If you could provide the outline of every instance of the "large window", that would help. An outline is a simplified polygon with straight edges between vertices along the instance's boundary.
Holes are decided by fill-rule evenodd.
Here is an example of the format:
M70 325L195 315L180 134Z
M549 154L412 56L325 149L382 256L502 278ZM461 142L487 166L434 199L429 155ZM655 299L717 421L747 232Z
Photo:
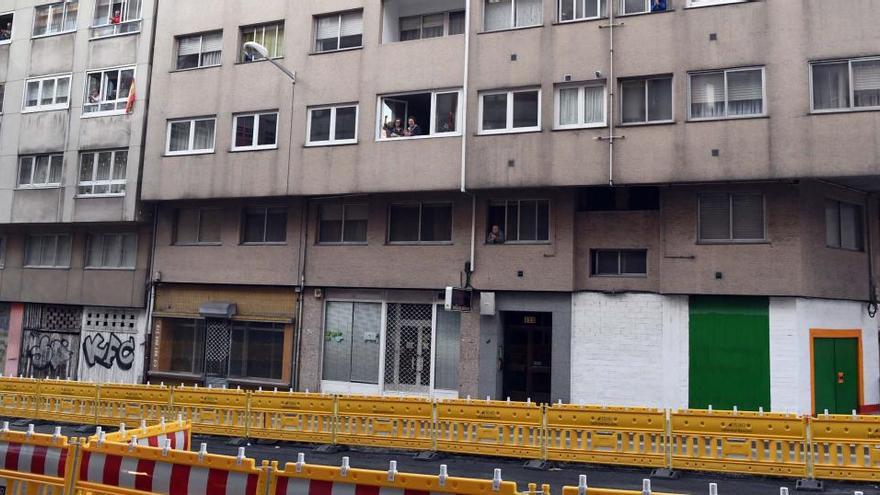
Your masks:
M542 24L542 0L484 0L484 31L490 31L533 26Z
M47 155L25 156L20 158L19 164L18 183L18 188L36 188L57 187L61 184L63 161L63 155L59 154Z
M479 118L480 124L480 133L486 134L531 131L540 130L541 126L540 114L541 110L540 99L541 91L537 89L523 90L493 91L480 94Z
M402 17L399 20L399 35L397 41L406 41L440 37L452 35L463 34L465 29L465 11L453 11L447 12L435 13Z
M627 80L621 82L621 123L626 124L662 122L671 122L673 118L672 87L672 77L666 76L662 77Z
M76 27L78 8L78 1L74 0L64 0L66 1L42 5L35 8L33 34L34 37L43 36L75 31Z
M123 113L129 105L129 100L134 83L135 67L124 67L92 72L87 73L86 84L86 97L83 109L83 114L112 114Z
M324 145L349 144L357 142L358 105L335 105L309 108L308 115L307 145Z
M221 233L223 214L223 210L208 208L184 208L176 211L174 238L174 245L198 245L203 244L216 245L221 243Z
M380 100L380 117L378 133L380 139L387 139L410 138L423 136L456 135L460 133L460 119L459 114L460 90L445 91L419 92L382 96Z
M503 201L492 201L489 205L486 240L487 244L499 244L509 242L549 242L549 231L550 217L548 200L505 200Z
M140 30L141 24L141 16L142 0L97 0L92 27L92 34L93 38L136 32Z
M322 244L357 243L363 244L367 242L367 232L369 208L367 204L337 204L329 203L321 205L319 209L318 242Z
M214 152L216 117L168 121L166 154L171 155L210 153Z
M382 332L382 303L327 302L326 307L323 358L323 380L379 385L380 342L380 336Z
M873 109L880 108L880 57L873 57L839 61L815 63L811 65L812 97L812 110L817 111L829 111L853 109Z
M560 22L564 22L591 19L596 19L606 15L607 0L558 0L558 18Z
M584 85L565 85L556 88L556 129L563 129L605 126L605 106L606 99L604 83L591 83Z
M451 204L447 203L434 204L430 203L392 204L389 209L389 217L388 240L392 243L427 243L440 242L447 243L452 241L452 223L453 209Z
M88 235L87 247L86 268L123 269L134 269L137 261L137 235L133 233L103 233Z
M64 109L69 108L69 103L71 75L66 73L66 75L54 76L27 80L24 107L24 111L40 111Z
M70 266L71 250L71 236L68 234L51 234L47 235L28 235L26 242L26 248L24 265L27 267L50 268L66 268Z
M284 22L276 22L274 23L245 27L241 28L240 41L240 62L250 62L263 59L261 55L249 52L244 49L245 43L253 41L263 46L268 50L269 58L279 58L284 56Z
M179 70L203 67L219 66L221 62L222 38L222 30L213 32L179 37L177 39L177 57L176 68Z
M0 44L10 43L12 38L12 31L14 19L14 13L10 12L5 13L0 13Z
M128 154L127 150L119 150L115 151L87 152L81 154L80 167L80 174L78 186L78 196L105 196L124 195L126 191L126 175Z
M315 17L315 52L326 52L361 47L363 35L363 11L354 11L353 12L339 13Z
M268 149L277 148L277 140L278 112L266 112L268 113L242 114L234 116L233 127L234 131L232 151Z
M630 14L652 12L662 12L667 10L667 0L620 0L620 10L621 14Z
M647 250L603 250L591 250L591 276L644 276L647 272Z
M828 199L825 202L826 230L826 243L828 247L860 251L864 250L863 219L863 209L859 205Z
M156 371L193 374L201 374L204 368L205 330L205 320L195 319L161 318L158 326L159 330L160 348L163 353L160 358Z
M699 241L704 242L753 242L765 240L765 206L764 195L757 193L708 193L699 195Z
M287 224L287 209L284 207L253 207L245 209L243 217L242 242L246 244L257 244L280 243L286 242Z
M714 119L757 116L765 114L764 68L746 68L694 73L689 74L690 90L690 98L689 117L694 120L703 119Z
M285 333L284 325L276 323L268 323L233 321L231 325L231 343L229 367L229 376L235 378L251 378L275 380L281 380L283 376L284 337Z

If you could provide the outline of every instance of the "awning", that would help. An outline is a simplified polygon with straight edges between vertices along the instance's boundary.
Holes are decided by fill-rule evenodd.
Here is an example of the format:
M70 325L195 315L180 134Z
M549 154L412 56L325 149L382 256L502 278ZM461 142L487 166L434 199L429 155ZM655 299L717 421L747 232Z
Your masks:
M237 314L237 306L235 303L225 302L218 302L213 301L202 303L199 307L199 313L202 317L213 318L219 318L230 319Z

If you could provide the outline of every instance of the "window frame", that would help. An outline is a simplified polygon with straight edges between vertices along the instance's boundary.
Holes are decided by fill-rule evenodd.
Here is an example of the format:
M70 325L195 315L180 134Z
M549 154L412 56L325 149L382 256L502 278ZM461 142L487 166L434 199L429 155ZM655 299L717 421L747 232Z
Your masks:
M464 34L465 33L450 33L451 25L451 15L460 13L464 15L465 11L460 9L437 12L426 13L404 16L399 16L397 20L398 28L398 40L387 42L388 43L393 43L413 41L419 41L429 39L433 39L459 35ZM423 36L424 28L424 17L444 15L443 34L440 36L427 38ZM420 27L420 34L419 38L404 40L399 39L401 31L400 26L401 22L405 19L415 18L419 17Z
M809 78L810 108L810 114L842 113L853 112L875 111L880 110L880 105L867 107L855 107L855 90L853 82L853 63L871 61L880 62L880 56L867 56L865 57L859 57L814 61L808 62ZM849 105L845 107L829 109L815 109L814 76L814 66L841 64L847 62L847 73L849 88Z
M50 153L27 155L21 155L17 157L16 180L16 190L51 189L61 188L64 180L64 153ZM44 156L49 157L49 168L47 171L47 181L51 175L51 170L53 158L57 157L61 159L61 170L58 182L46 182L38 185L34 184L33 179L36 168L36 159ZM21 164L23 159L31 159L30 183L24 184L20 184L21 170Z
M516 245L543 245L552 244L553 234L552 223L553 213L551 200L547 198L536 198L527 197L523 198L512 199L506 198L490 199L488 203L488 207L501 206L500 204L492 204L504 202L505 215L504 222L504 242L497 245L513 244ZM535 202L536 206L535 231L537 237L539 219L537 213L538 203L547 202L547 229L548 239L521 240L519 234L522 230L522 215L518 213L522 211L521 203L530 201ZM510 203L516 203L518 212L517 219L517 240L513 240L509 239L508 210ZM487 214L487 226L490 230L491 226ZM485 242L488 234L484 235L484 244L489 245L494 245Z
M233 114L230 152L269 150L278 149L280 114L279 110L265 111ZM252 144L247 146L236 146L237 128L237 120L242 117L254 117L253 135L251 140ZM275 115L275 135L274 143L269 145L262 145L258 144L260 128L260 124L263 116L269 115ZM215 136L216 134L216 126L215 128Z
M764 192L746 191L732 192L719 191L715 192L702 192L697 194L697 234L696 236L698 245L719 245L742 244L766 244L770 242L768 232L767 203L767 196ZM734 211L733 204L734 196L739 195L757 195L760 194L762 199L762 225L763 237L759 239L737 239L733 238L734 221ZM726 239L702 239L702 200L703 196L708 194L726 194L728 198L729 218L728 232L730 236Z
M359 136L358 128L360 114L358 103L343 103L339 104L332 104L315 106L307 108L306 137L306 147L312 147L330 146L352 144L357 144ZM337 109L355 108L355 136L351 139L336 139L336 121ZM314 111L325 110L331 110L330 119L330 139L325 141L311 141L312 115Z
M313 20L313 26L312 45L310 53L315 54L332 53L353 50L363 49L364 45L364 12L362 8L343 11L314 15ZM360 13L361 17L361 41L360 45L356 46L341 48L342 28L342 16L353 13ZM338 48L330 50L318 50L318 26L321 18L326 18L333 17L337 16L338 28L336 39Z
M651 0L643 0L646 7L645 9L637 12L626 12L625 5L627 0L618 0L618 12L617 16L625 16L645 14L655 13L666 12L672 11L671 4L673 0L667 0L667 6L665 10L655 12L651 10L650 6Z
M520 0L511 0L510 17L510 25L507 27L495 29L488 29L486 26L486 8L487 0L481 0L482 32L486 33L497 32L501 32L510 30L534 28L537 27L542 27L544 23L543 6L544 0L541 0L542 9L541 12L541 20L536 24L532 24L520 26L516 26L516 2Z
M233 374L232 368L233 350L228 355L227 378L231 381L259 381L267 383L282 382L284 375L286 363L284 349L284 343L287 336L288 324L273 322L265 322L241 320L233 320L229 326L229 337L230 347L235 341L235 333L239 332L243 335L240 350L244 358L242 362L243 374ZM281 360L278 366L279 377L258 377L248 373L248 368L251 363L249 352L250 342L251 331L267 332L281 335Z
M608 9L614 7L610 7L612 0L599 0L598 16L580 17L576 17L577 7L574 3L574 8L575 16L571 19L566 20L562 19L562 10L563 2L580 2L585 0L556 0L556 22L560 24L565 24L579 22L598 20L608 17ZM602 12L602 2L605 1L606 12ZM619 14L623 16L627 14Z
M867 242L865 224L866 218L864 205L831 197L826 197L823 204L826 217L826 235L825 246L826 248L858 253L864 253L866 250L865 246ZM860 241L861 247L857 248L851 248L843 246L843 219L842 215L843 211L842 206L847 205L858 208L859 216L858 227L860 231L858 237ZM837 210L837 233L840 245L836 246L829 243L827 235L827 206L829 202L835 203Z
M10 24L10 37L5 40L0 40L0 46L6 45L11 43L14 38L15 33L14 28L15 30L15 11L4 11L0 13L0 17L11 16L12 20Z
M174 246L222 246L222 230L223 232L222 216L223 208L219 207L184 207L175 209L173 213L174 217L173 222L172 240L171 245ZM202 216L205 211L212 211L221 212L220 237L220 241L201 241ZM178 233L180 222L180 213L184 210L194 210L198 212L198 217L196 225L197 229L195 236L196 242L180 242Z
M766 66L749 66L742 67L708 70L692 71L687 73L687 122L693 122L747 119L768 117L769 113L768 108L766 72ZM740 115L729 115L729 94L728 73L733 72L745 72L761 70L762 88L762 112L758 114ZM725 95L724 106L724 115L719 117L692 117L692 111L693 100L692 97L692 80L693 76L713 74L721 73L723 75Z
M608 115L608 85L606 80L596 80L592 81L573 83L565 83L554 85L554 113L553 130L584 129L607 127ZM603 117L602 122L596 123L584 123L585 115L584 107L585 99L585 88L590 87L599 87L601 86L603 90ZM578 88L578 124L560 124L560 90ZM539 104L539 114L541 109Z
M619 116L618 126L634 126L645 125L668 124L676 122L675 117L676 100L675 93L675 76L671 75L653 76L625 78L618 80L618 91L620 92L619 105L617 109ZM654 120L649 120L649 90L648 82L654 80L665 80L670 79L670 92L671 112L670 119ZM623 84L636 81L644 83L645 105L645 120L637 122L623 122L623 106L624 102L623 93Z
M479 93L478 116L478 135L514 134L519 133L538 132L542 131L543 120L542 118L543 104L542 100L543 96L543 90L539 87L525 87L512 89L484 91ZM514 95L517 93L528 93L530 92L537 92L537 126L523 127L512 127L513 123L514 109ZM505 93L507 97L506 126L504 129L497 129L487 130L483 129L484 97L487 96L500 95Z
M175 54L174 71L185 71L218 67L222 66L222 55L223 29L218 30L208 31L192 34L180 35L175 37ZM199 61L195 67L182 68L178 67L180 55L180 43L182 39L199 37L199 53L198 51ZM204 37L213 34L220 34L221 45L220 56L216 64L204 65L202 63L205 52L204 51Z
M78 28L76 24L79 19L79 0L75 0L77 7L77 16L73 29L64 29L68 15L68 5L75 2L67 0L63 0L33 6L33 17L31 33L31 38L36 39L76 32ZM63 5L63 10L61 23L62 27L62 31L53 32L49 32L49 27L52 23L52 11L51 6L60 4ZM45 33L39 35L35 34L37 18L37 10L45 7L49 9L49 17L47 17L47 28Z
M397 141L450 137L457 137L462 135L462 107L463 91L461 87L456 89L444 89L412 91L400 92L378 95L377 100L377 109L376 142ZM403 136L391 138L382 138L382 107L383 101L387 98L393 99L395 97L422 94L431 93L431 102L429 128L429 133L416 136ZM448 132L434 132L437 124L436 115L437 97L441 95L454 93L457 95L456 118L456 131Z
M386 218L386 245L454 245L455 221L455 206L453 201L403 201L401 202L390 202L387 207ZM423 208L426 206L449 206L450 210L450 240L432 241L422 241L422 226ZM418 234L419 240L413 241L392 241L391 236L392 224L391 226L392 212L393 207L411 207L417 205L419 208L419 215Z
M594 248L590 250L590 278L647 278L649 269L648 248ZM623 267L623 259L625 253L639 253L644 254L645 260L645 273L631 272L624 272ZM618 268L616 273L599 273L598 267L599 263L598 255L601 253L616 253L618 262Z
M211 116L209 117L197 117L170 119L166 120L166 143L164 156L179 156L194 155L211 154L215 153L217 132L217 116ZM214 121L214 130L212 138L212 144L210 149L205 149L193 150L195 138L195 123L201 121ZM189 122L189 131L188 150L184 151L170 151L172 123Z
M76 198L124 197L127 193L127 178L121 179L112 179L115 171L117 153L123 152L128 154L129 150L126 147L121 149L103 150L94 150L81 151L79 154L79 172L77 180L77 189ZM97 162L99 153L111 153L111 162L110 175L111 179L105 180L98 180L94 179L97 173ZM92 180L88 181L82 181L81 178L83 161L86 155L93 155L92 172ZM91 187L93 191L96 186L104 186L108 186L108 191L112 190L113 185L122 185L122 192L95 193L83 194L78 190L82 187ZM128 172L128 157L126 157L126 175Z
M284 34L286 26L284 20L270 21L270 22L248 25L239 27L238 32L239 37L237 47L238 52L237 57L237 63L245 64L262 61L264 58L249 58L244 49L245 32L253 29L255 33L254 37L256 41L256 29L262 29L262 37L263 43L259 43L265 47L265 40L266 28L271 26L275 27L275 37L276 41L274 49L275 53L265 58L273 59L280 59L284 57ZM280 44L277 40L279 37L280 32L282 35Z
M288 244L287 237L287 229L290 221L289 208L285 206L246 206L241 209L240 234L240 245L245 246L280 246ZM284 241L266 241L268 229L268 219L270 210L284 210L285 218ZM246 241L247 220L248 210L263 209L263 241Z
M72 255L73 235L69 233L39 233L37 234L27 234L25 238L25 248L23 260L23 268L32 269L71 269ZM59 240L63 237L68 238L68 249L67 256L68 260L66 265L60 265L56 264L50 265L36 265L28 264L28 253L30 249L31 243L35 239L40 239L52 236L54 240L54 262L58 263L58 246Z
M69 109L72 95L72 73L63 73L51 75L29 78L24 81L24 89L22 107L21 113L32 113L46 111L53 111ZM66 103L61 104L57 103L46 105L41 104L42 99L43 83L50 80L54 81L56 91L58 86L58 81L66 78L68 82L67 99ZM35 82L39 84L39 88L38 105L31 107L27 107L28 89L28 85ZM53 99L57 101L57 93Z
M89 232L86 237L86 242L84 254L83 267L84 270L133 271L137 269L137 263L139 243L139 237L137 233L131 232ZM101 241L102 258L102 262L107 261L103 259L104 250L104 238L114 236L119 237L120 243L120 248L124 250L120 254L120 262L124 259L125 237L133 237L135 248L133 262L133 266L104 266L102 265L94 266L90 264L90 258L91 250L94 245L95 237L100 237Z
M131 96L131 91L133 87L136 93L137 65L120 66L90 70L85 73L84 95L82 113L81 118L92 118L116 115L124 115L126 112L126 107ZM132 84L129 88L129 94L124 98L117 97L115 100L105 100L104 97L106 90L107 83L105 73L117 72L118 77L117 81L121 81L122 72L132 70ZM89 77L94 74L101 74L101 98L98 103L89 103ZM113 110L100 110L101 105L113 103L116 108ZM99 110L91 112L86 112L86 107L95 106ZM122 109L118 108L121 102L126 104ZM118 87L117 92L118 97Z
M328 205L332 205L332 202L319 205L317 216L316 235L315 244L321 246L350 245L359 245L363 246L368 245L369 235L369 219L370 207L369 203L348 203L336 204L342 207L342 217L340 229L341 229L340 235L341 241L337 242L323 242L320 240L321 236L322 224L321 212L323 207ZM345 238L345 231L346 215L348 207L354 207L357 206L365 207L367 211L367 230L366 235L367 239L363 241L347 241Z
M143 19L143 0L135 0L137 7L137 17L130 17L130 9L123 8L124 13L121 13L121 18L119 23L112 23L112 2L108 11L107 22L103 24L96 24L97 11L98 5L96 1L94 7L95 11L92 16L92 21L90 27L91 35L91 39L98 39L116 36L139 33L141 30L141 23ZM132 26L137 25L135 29L125 30L120 28L124 26ZM132 0L122 0L123 6L128 6ZM114 28L108 34L104 34L104 31L110 27Z

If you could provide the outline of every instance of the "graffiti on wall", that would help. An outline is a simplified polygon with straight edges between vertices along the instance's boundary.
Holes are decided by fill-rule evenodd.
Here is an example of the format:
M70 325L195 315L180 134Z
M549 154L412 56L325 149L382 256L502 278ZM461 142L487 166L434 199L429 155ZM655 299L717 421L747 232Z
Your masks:
M32 376L36 378L66 378L75 379L76 375L79 338L79 334L74 334L51 332L28 331L23 335L22 356L19 372L25 376Z
M93 368L97 365L109 370L116 366L120 369L126 371L131 369L135 359L135 337L130 335L124 340L114 333L105 334L93 333L83 339L82 348L86 367Z

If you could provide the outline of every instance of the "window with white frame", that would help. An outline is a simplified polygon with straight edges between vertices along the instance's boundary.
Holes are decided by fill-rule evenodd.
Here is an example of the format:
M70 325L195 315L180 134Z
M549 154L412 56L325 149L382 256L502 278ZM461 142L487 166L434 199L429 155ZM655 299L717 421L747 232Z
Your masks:
M752 0L687 0L687 7L697 7L717 5L740 3L751 1Z
M406 203L390 205L388 223L388 242L393 243L447 243L452 241L453 208L451 203Z
M811 63L812 105L813 111L831 111L855 109L875 109L880 108L880 57L873 57L825 62Z
M307 145L316 145L350 144L357 142L357 127L358 105L335 105L309 108L308 115Z
M320 205L318 215L318 244L342 244L346 243L363 244L367 242L367 232L369 208L367 204L352 204L329 203Z
M455 10L457 11L435 13L400 17L398 29L398 37L395 41L407 41L432 38L455 35L464 33L465 11Z
M689 118L694 120L744 117L764 115L766 106L765 102L764 81L764 67L699 72L689 74L689 87L690 95Z
M825 203L826 231L826 246L834 248L860 251L864 251L864 233L863 208L859 205L826 198Z
M557 87L555 97L556 129L562 129L592 127L605 126L605 106L606 99L604 82L592 82L587 84L563 85Z
M546 200L500 200L489 203L486 239L487 244L549 242L550 208L550 202Z
M201 244L214 245L220 244L223 219L223 210L218 208L185 208L175 211L175 222L174 245L197 245Z
M14 13L10 12L6 12L4 13L0 13L0 44L6 44L11 42L12 36L12 31L14 20Z
M672 0L620 0L620 14L631 14L653 12L662 12L667 10L667 2Z
M484 31L491 31L542 25L542 0L484 0Z
M128 150L114 150L112 151L82 152L80 160L80 173L78 187L78 196L85 197L112 196L124 196L126 191L126 178Z
M317 16L315 20L315 52L322 52L334 51L353 48L358 48L362 46L363 30L363 11L356 11Z
M460 90L436 90L438 91L415 92L382 96L379 102L379 113L378 138L383 139L410 138L424 136L455 135L460 134Z
M18 185L19 188L43 188L60 187L62 178L63 155L59 154L54 154L50 155L45 155L25 156L21 157L19 162Z
M216 116L202 118L174 120L168 122L166 154L171 155L206 153L214 153Z
M620 82L621 92L621 121L624 124L662 122L671 122L673 118L672 87L672 76L667 76L646 78L630 79Z
M604 276L645 276L647 273L647 250L640 250L598 249L596 250L591 250L591 275L599 277Z
M70 266L71 252L71 236L68 234L45 234L41 235L27 235L26 243L24 267L48 268L67 268Z
M699 195L699 241L704 242L754 242L766 240L765 227L765 204L764 195L759 193L707 193Z
M284 22L275 22L271 23L253 26L242 27L240 31L240 47L239 60L245 63L260 60L264 57L258 54L244 50L244 45L248 42L255 42L261 45L267 49L269 58L279 58L284 56Z
M540 101L541 91L537 89L523 89L485 92L480 94L479 118L480 126L479 131L483 134L515 132L541 130L541 106Z
M137 259L137 235L133 233L94 233L88 235L86 260L85 267L90 268L117 269L135 269Z
M597 19L606 16L607 0L557 0L558 21L562 22L566 22L591 19Z
M65 75L28 79L26 83L24 107L24 111L42 111L64 109L69 108L69 103L71 75L67 74Z
M177 57L176 68L179 70L206 67L219 66L221 62L222 38L222 31L216 31L214 32L177 37Z
M78 6L78 1L74 0L65 0L65 1L48 4L35 7L34 16L33 36L37 37L75 31L76 29Z
M277 147L278 112L267 112L265 113L241 114L234 116L233 127L234 131L232 151L237 151L267 149L272 149Z
M141 18L142 0L97 0L96 4L91 33L93 38L137 32L141 29Z
M86 91L85 102L83 106L83 113L95 115L102 114L111 114L124 113L129 104L129 100L134 83L135 67L123 67L91 72L87 73L86 80Z

